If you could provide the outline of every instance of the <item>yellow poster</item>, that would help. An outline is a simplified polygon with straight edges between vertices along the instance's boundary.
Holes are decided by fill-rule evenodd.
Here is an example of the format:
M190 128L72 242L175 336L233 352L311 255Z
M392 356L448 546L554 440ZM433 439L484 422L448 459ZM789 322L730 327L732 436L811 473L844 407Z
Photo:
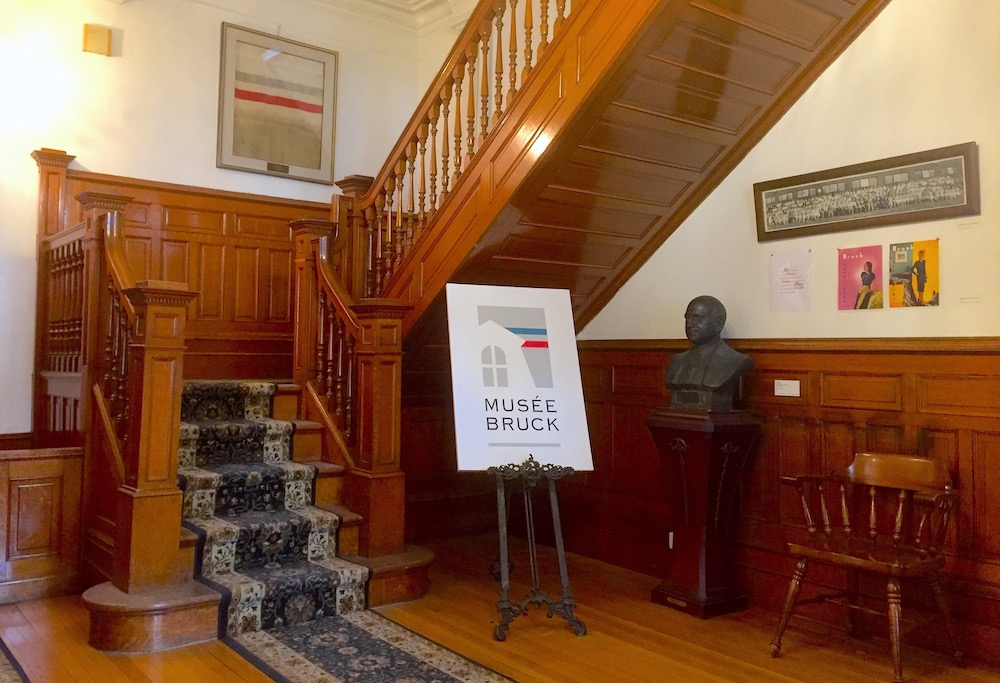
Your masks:
M890 244L890 307L936 306L940 303L940 274L939 239Z

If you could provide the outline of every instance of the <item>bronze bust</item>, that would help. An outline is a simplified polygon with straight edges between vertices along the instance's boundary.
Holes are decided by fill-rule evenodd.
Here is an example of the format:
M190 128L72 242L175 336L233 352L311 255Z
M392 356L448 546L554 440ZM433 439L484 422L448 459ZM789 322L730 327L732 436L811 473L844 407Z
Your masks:
M711 296L699 296L690 301L685 314L685 333L692 345L690 350L675 355L670 359L664 383L671 392L671 408L725 412L733 410L733 396L742 379L753 367L753 360L748 356L732 349L720 338L726 319L726 309L719 300Z

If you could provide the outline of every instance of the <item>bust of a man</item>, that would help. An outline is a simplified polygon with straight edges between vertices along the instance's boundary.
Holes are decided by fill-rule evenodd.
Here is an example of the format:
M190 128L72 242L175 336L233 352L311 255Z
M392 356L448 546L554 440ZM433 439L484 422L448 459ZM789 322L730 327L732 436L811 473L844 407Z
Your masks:
M685 333L692 345L690 350L675 355L670 359L664 382L671 393L671 408L717 411L732 411L733 395L741 380L753 367L753 360L748 356L732 349L720 338L726 319L726 309L719 300L711 296L698 296L690 302L685 312Z

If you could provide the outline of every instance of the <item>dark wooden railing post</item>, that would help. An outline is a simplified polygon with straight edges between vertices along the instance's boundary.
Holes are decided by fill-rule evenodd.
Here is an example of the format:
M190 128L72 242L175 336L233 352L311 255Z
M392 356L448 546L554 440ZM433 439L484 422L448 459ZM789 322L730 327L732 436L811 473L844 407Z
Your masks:
M144 280L124 292L135 311L136 318L129 349L128 385L132 410L124 440L125 482L118 490L118 513L113 582L120 591L127 592L167 586L178 582L178 556L182 511L182 493L177 485L178 450L185 326L188 303L197 295L181 283Z
M335 239L337 232L337 225L331 222L314 219L303 219L290 222L295 244L295 309L293 363L293 381L300 386L316 376L316 343L317 327L320 323L317 318L318 278L316 268L316 255L315 244L321 237L328 236Z
M360 301L352 308L360 321L361 331L355 348L357 387L356 397L357 427L356 467L350 474L350 508L363 516L359 547L361 556L373 557L401 552L403 547L405 500L404 477L400 462L402 332L402 320L411 308L394 300L369 299Z

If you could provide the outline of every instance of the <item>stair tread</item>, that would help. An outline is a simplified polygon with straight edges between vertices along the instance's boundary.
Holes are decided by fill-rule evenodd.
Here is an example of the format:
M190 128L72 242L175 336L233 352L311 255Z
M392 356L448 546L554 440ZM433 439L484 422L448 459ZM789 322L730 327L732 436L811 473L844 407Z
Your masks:
M227 587L232 597L224 619L231 634L286 625L320 616L364 608L369 568L336 557L338 529L346 523L354 535L362 517L342 508L309 506L320 494L316 482L323 479L321 500L327 500L347 471L345 466L321 460L324 424L296 417L295 394L302 389L292 382L218 382L206 384L186 383L182 410L186 419L181 422L178 476L185 493L185 519L197 526L204 541L201 570L206 578ZM346 546L356 553L356 543ZM303 459L291 459L297 452Z

